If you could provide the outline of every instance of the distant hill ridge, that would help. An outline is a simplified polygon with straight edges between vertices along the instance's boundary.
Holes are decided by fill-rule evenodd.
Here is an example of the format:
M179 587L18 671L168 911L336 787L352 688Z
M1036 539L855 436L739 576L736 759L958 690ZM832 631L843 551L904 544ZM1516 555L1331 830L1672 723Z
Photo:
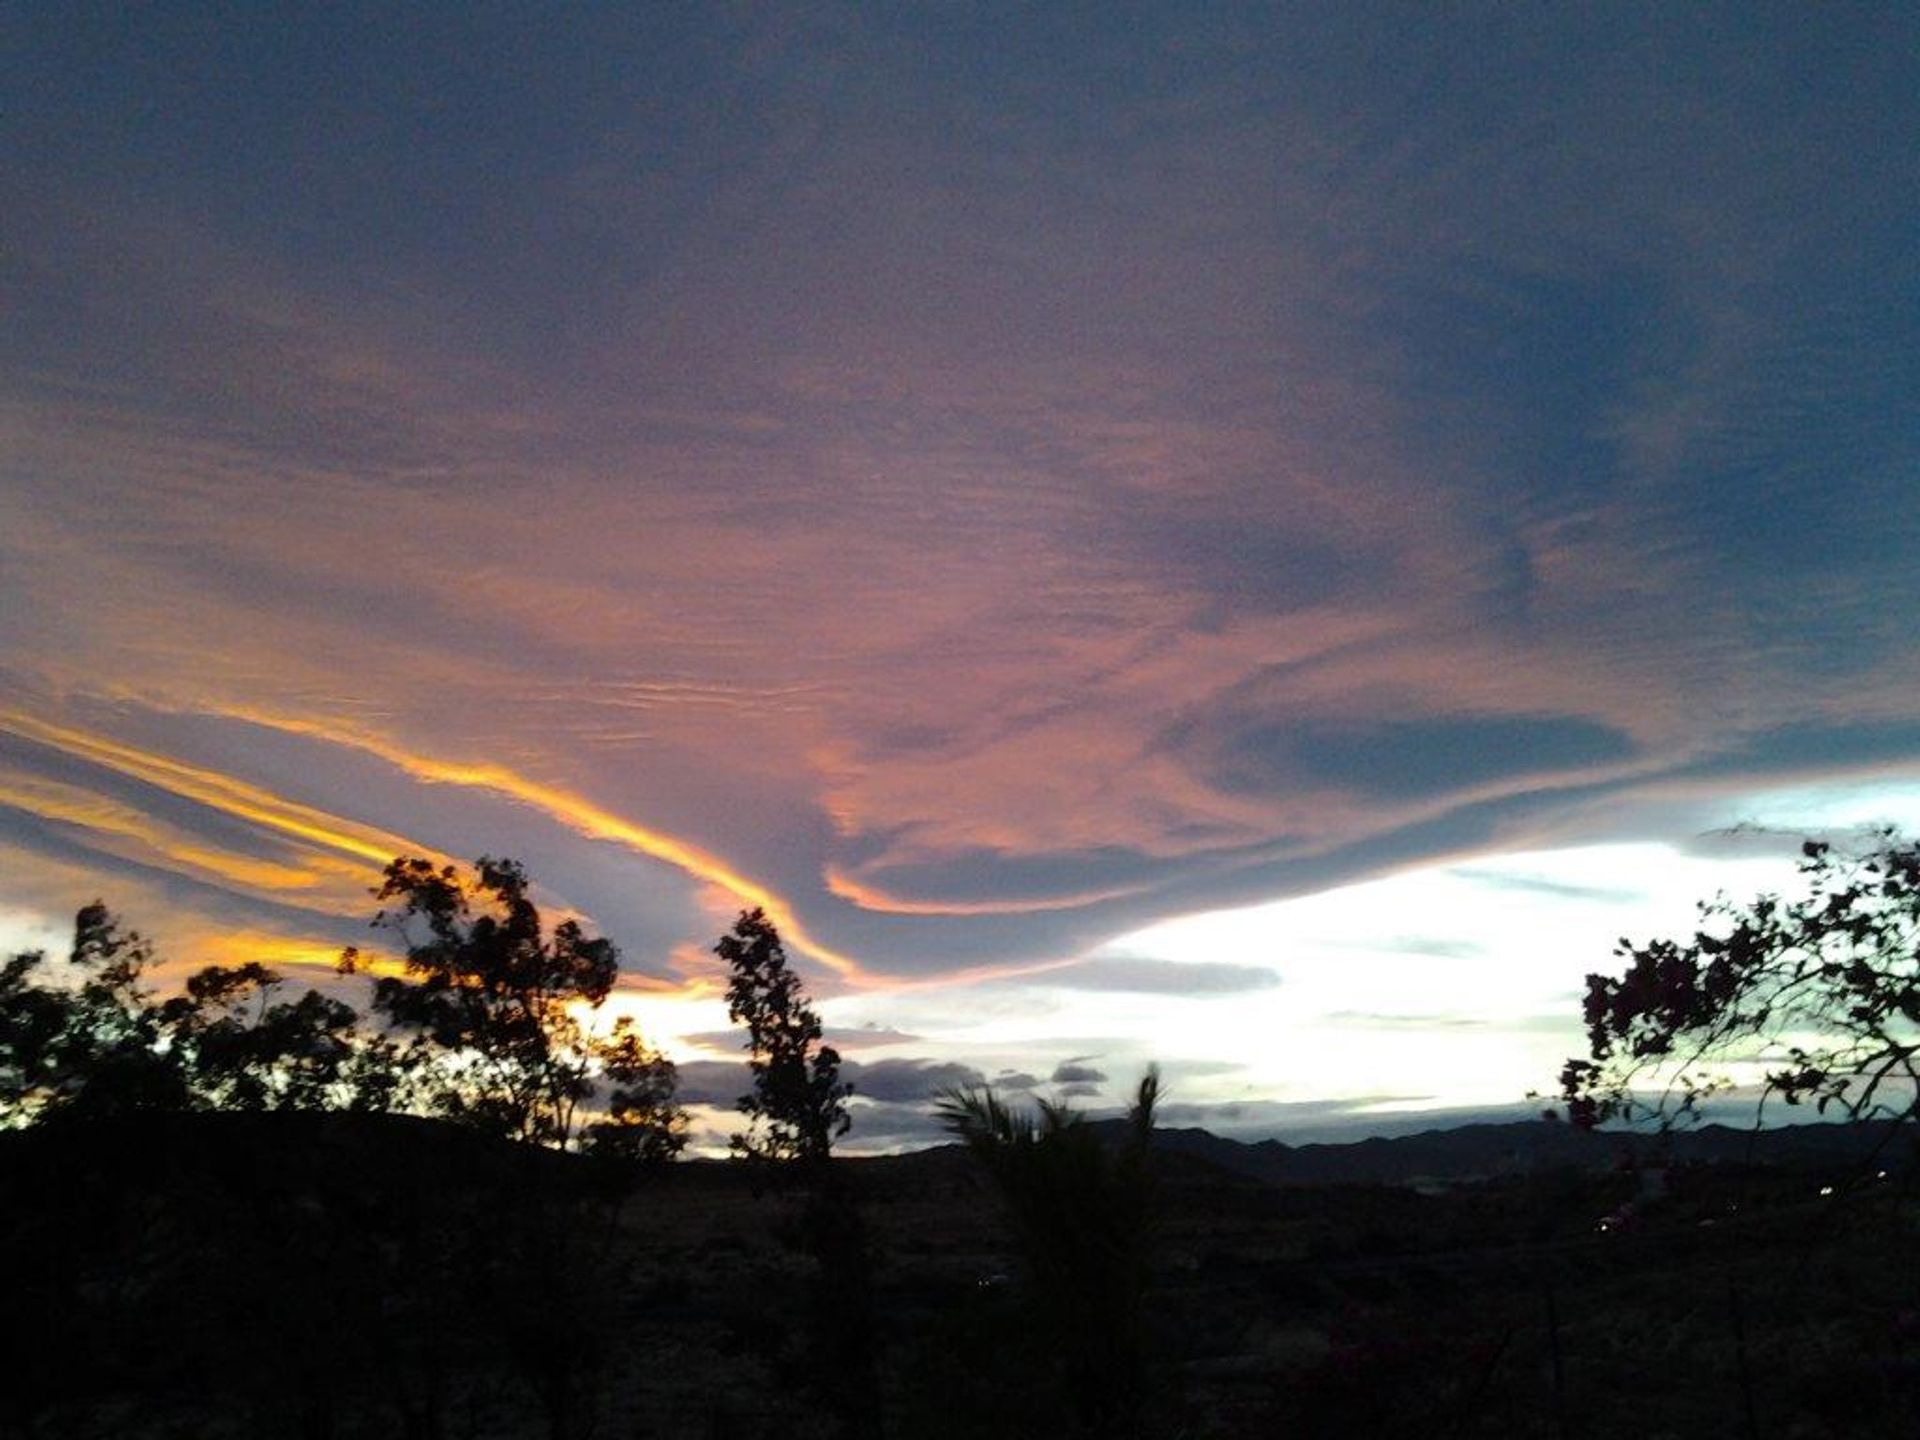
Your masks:
M1161 1129L1154 1138L1160 1152L1190 1157L1264 1183L1288 1185L1369 1184L1403 1185L1422 1180L1460 1182L1564 1168L1604 1170L1630 1163L1698 1163L1785 1166L1852 1165L1873 1157L1889 1170L1914 1163L1915 1137L1896 1134L1890 1141L1886 1124L1808 1124L1759 1130L1715 1124L1662 1136L1614 1131L1584 1132L1566 1124L1541 1120L1474 1124L1395 1137L1290 1146L1274 1138L1252 1143L1230 1140L1198 1128ZM1118 1121L1098 1124L1118 1130Z

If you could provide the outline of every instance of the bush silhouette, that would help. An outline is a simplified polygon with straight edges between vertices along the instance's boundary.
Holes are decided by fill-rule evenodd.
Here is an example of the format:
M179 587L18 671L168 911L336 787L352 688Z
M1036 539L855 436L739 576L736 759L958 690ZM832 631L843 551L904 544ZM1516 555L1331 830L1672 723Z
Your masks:
M1142 1433L1148 1357L1144 1309L1152 1205L1151 1140L1159 1091L1158 1071L1150 1068L1139 1084L1118 1143L1110 1144L1082 1115L1062 1103L1040 1101L1032 1111L1010 1108L988 1088L965 1088L944 1092L936 1108L943 1123L982 1163L1007 1205L1027 1273L1036 1320L1060 1366L1081 1436L1124 1437Z

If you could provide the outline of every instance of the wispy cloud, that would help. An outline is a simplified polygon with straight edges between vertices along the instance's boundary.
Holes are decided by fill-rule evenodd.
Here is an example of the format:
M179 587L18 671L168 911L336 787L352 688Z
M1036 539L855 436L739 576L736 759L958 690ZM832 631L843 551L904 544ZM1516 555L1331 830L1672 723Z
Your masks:
M1070 966L1049 970L1036 978L1040 983L1072 989L1178 995L1209 995L1246 993L1272 989L1282 982L1275 969L1260 966L1196 961L1176 962L1139 957L1116 956L1095 958Z

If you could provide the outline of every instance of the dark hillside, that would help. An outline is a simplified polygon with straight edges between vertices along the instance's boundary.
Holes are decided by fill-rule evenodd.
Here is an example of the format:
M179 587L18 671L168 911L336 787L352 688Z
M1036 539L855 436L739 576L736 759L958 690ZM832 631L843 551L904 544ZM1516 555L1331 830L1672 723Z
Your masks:
M731 1162L684 1162L646 1178L622 1199L608 1172L578 1158L488 1141L436 1122L378 1117L193 1115L0 1135L0 1257L18 1326L0 1396L0 1434L35 1436L434 1437L827 1437L809 1378L839 1337L817 1331L820 1280L796 1240L805 1209ZM1496 1166L1547 1128L1522 1125L1341 1147L1236 1146L1190 1130L1163 1135L1150 1307L1157 1402L1195 1440L1275 1435L1460 1436L1677 1435L1745 1440L1748 1403L1772 1436L1901 1436L1920 1396L1920 1229L1909 1177L1835 1163L1768 1167L1679 1159L1655 1199L1632 1172L1543 1161L1433 1193L1377 1179ZM901 1440L1057 1435L1059 1395L1024 1308L1026 1284L999 1200L966 1154L952 1148L834 1165L872 1243L885 1433ZM1248 1173L1247 1154L1337 1175L1341 1183L1268 1183ZM1839 1126L1781 1134L1778 1154L1843 1145ZM1738 1152L1731 1131L1704 1150Z

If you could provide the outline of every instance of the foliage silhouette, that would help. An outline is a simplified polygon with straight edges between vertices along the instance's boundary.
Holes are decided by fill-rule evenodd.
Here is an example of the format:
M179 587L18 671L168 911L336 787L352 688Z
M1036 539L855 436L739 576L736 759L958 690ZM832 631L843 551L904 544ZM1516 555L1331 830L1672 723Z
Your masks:
M285 980L264 965L208 966L188 978L183 993L161 1000L145 981L154 963L154 946L96 900L76 915L72 947L64 966L51 965L43 951L17 955L0 968L0 1127L182 1110L394 1110L405 1097L408 1073L396 1043L359 1029L359 1017L350 1005L310 989L294 1000L276 999Z
M943 1124L981 1162L1006 1203L1027 1272L1037 1319L1060 1366L1082 1436L1119 1437L1140 1434L1145 1415L1148 1352L1144 1307L1152 1210L1151 1143L1160 1085L1157 1069L1150 1068L1140 1082L1118 1143L1110 1144L1081 1114L1063 1103L1041 1100L1033 1110L1011 1108L987 1087L946 1090L935 1107Z
M358 1030L359 1016L351 1006L310 989L293 1002L273 999L285 982L278 974L256 962L230 967L205 967L187 980L185 993L159 1005L158 1015L170 1052L178 1056L189 1074L195 1107L230 1110L390 1109L401 1082L397 1050L383 1037L369 1037Z
M748 1130L731 1136L732 1152L752 1163L774 1165L805 1189L797 1216L782 1230L785 1242L812 1260L798 1335L799 1354L782 1357L798 1386L812 1395L843 1440L868 1440L881 1432L871 1239L857 1193L830 1164L832 1142L849 1129L851 1085L841 1081L839 1052L821 1043L823 1029L772 921L758 908L741 913L732 929L717 942L714 952L729 965L728 1018L747 1029L752 1089L736 1103L749 1122Z
M190 1093L180 1057L163 1048L161 1020L144 981L154 953L146 937L125 928L97 901L77 913L66 986L32 984L46 963L41 951L17 956L8 964L0 989L5 1015L0 1022L0 1071L4 1072L10 1124L63 1117L105 1116L140 1110L186 1108Z
M598 1158L629 1166L652 1167L677 1157L687 1141L688 1113L676 1103L677 1071L672 1062L646 1044L629 1017L619 1017L609 1035L595 1044L594 1053L609 1089L606 1118L585 1126L583 1148Z
M847 1102L853 1087L839 1079L840 1056L833 1047L821 1044L822 1027L797 975L790 968L779 934L762 909L742 912L731 931L717 942L715 952L729 967L728 1018L747 1028L753 1089L739 1100L738 1109L749 1118L749 1130L732 1136L732 1150L751 1159L812 1165L827 1161L833 1143L852 1124Z
M671 1158L685 1142L685 1118L672 1099L676 1075L672 1063L645 1046L629 1023L597 1037L577 1013L598 1014L618 975L619 951L609 939L588 937L574 919L545 929L524 869L515 861L481 857L471 879L423 858L401 856L387 866L375 897L392 905L377 912L372 924L396 934L405 945L405 976L380 976L373 985L373 1008L394 1029L416 1037L408 1052L429 1110L486 1133L562 1149L581 1135L583 1107L599 1090L595 1075L604 1072L614 1089L609 1119L585 1126L592 1144L635 1159ZM341 958L342 971L360 970L361 954L351 947Z
M674 1102L677 1072L624 1018L598 1036L579 1016L599 1011L617 974L618 952L609 940L588 938L572 920L545 931L519 865L482 859L472 882L427 861L400 857L387 867L377 896L396 903L374 919L407 941L407 975L374 981L374 1008L392 1028L369 1029L352 1006L312 989L286 1000L283 977L260 963L205 967L188 977L180 993L161 1000L148 985L154 947L97 901L78 912L72 949L63 967L32 951L0 964L0 1129L60 1118L97 1118L143 1111L428 1110L489 1134L561 1147L576 1139L609 1163L601 1174L621 1177L676 1156L686 1142L686 1113ZM605 1114L588 1119L582 1107L605 1089ZM348 950L340 965L348 973L362 968L358 951Z
M294 1001L275 1000L283 979L260 964L204 968L188 979L184 993L162 1001L145 984L155 955L151 943L97 901L77 912L74 942L62 974L54 974L42 951L16 955L0 971L0 1122L13 1127L43 1120L98 1118L141 1111L390 1108L402 1083L397 1058L389 1042L359 1033L353 1008L310 990Z
M1803 896L1762 895L1744 906L1719 898L1700 905L1701 924L1690 940L1621 941L1616 953L1628 962L1621 976L1589 975L1584 1007L1590 1055L1568 1060L1560 1078L1569 1119L1587 1128L1609 1120L1656 1120L1664 1125L1696 1116L1703 1099L1728 1087L1723 1067L1730 1062L1765 1063L1762 1107L1772 1095L1858 1120L1920 1120L1920 846L1885 830L1864 852L1848 853L1816 839L1802 845Z

